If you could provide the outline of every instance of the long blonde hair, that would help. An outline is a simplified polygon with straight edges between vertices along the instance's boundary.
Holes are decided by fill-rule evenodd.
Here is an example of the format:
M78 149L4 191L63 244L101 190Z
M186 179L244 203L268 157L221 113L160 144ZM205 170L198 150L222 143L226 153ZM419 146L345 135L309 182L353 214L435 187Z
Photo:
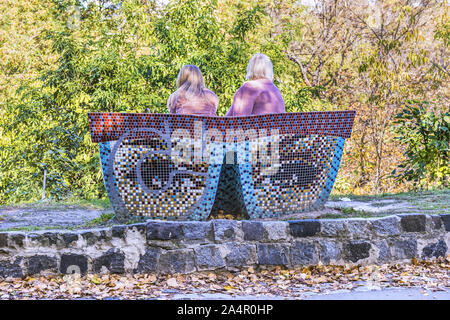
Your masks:
M203 95L205 87L204 80L202 73L198 67L194 65L184 65L181 69L178 75L176 85L177 85L177 89L174 94L175 97L184 92L186 96L194 95L199 96Z

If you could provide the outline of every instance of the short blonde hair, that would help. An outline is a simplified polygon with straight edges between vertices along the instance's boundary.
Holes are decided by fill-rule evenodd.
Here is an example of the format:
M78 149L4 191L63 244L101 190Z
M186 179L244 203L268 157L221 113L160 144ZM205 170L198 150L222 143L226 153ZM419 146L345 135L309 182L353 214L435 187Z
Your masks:
M269 79L273 82L273 65L270 59L267 55L260 53L256 53L250 60L247 67L247 71L246 78L249 80L253 80L263 78Z

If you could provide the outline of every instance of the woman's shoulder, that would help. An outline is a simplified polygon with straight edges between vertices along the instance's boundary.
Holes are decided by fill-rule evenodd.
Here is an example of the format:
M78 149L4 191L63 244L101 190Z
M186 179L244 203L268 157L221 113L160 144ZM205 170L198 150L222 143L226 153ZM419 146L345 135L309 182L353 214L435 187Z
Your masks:
M273 82L269 79L262 78L264 79L260 79L250 80L246 81L241 87L241 88L245 87L252 88L263 88L267 86L268 85L273 85Z
M204 89L204 93L207 97L207 98L216 100L217 99L218 101L218 96L211 90L207 88Z
M210 95L216 96L217 98L217 95L211 90L205 87L204 89L204 93Z
M253 89L255 87L254 84L253 82L252 84L252 80L251 80L244 82L239 88L237 91L238 92L240 92Z

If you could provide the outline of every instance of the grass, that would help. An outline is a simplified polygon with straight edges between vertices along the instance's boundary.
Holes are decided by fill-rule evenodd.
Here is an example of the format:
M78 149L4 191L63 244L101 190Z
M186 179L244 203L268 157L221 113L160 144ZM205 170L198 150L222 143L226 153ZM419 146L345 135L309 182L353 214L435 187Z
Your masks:
M142 222L149 219L149 218L144 217L140 216L134 216L128 220L125 224L130 225L128 224L133 224Z
M343 198L348 198L352 200L359 201L388 200L386 199L405 200L413 200L416 198L427 198L431 196L434 197L442 197L447 199L447 201L450 201L450 188L443 188L445 189L427 190L413 191L397 193L383 193L376 195L365 195L343 194L333 194L328 198L332 201L337 201Z
M369 218L374 217L374 214L369 213L363 210L357 210L351 207L347 207L349 208L344 208L334 209L339 211L343 213L329 213L321 214L319 218L320 219L331 219L352 218Z
M17 227L2 229L1 232L18 231L30 232L34 231L47 230L72 230L76 228L71 227L51 226L27 226L25 227Z
M112 223L114 218L115 218L115 214L113 213L102 213L100 217L94 219L85 224L83 227L91 227L101 225L105 225L109 223Z

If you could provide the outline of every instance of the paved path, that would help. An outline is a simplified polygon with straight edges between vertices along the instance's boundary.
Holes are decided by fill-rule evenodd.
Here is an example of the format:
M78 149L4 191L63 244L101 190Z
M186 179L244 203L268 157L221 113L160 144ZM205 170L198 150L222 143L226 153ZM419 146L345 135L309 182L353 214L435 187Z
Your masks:
M297 297L289 298L284 297L262 296L245 296L247 295L235 296L221 293L213 294L176 294L170 299L179 300L283 300L287 299L318 300L450 300L450 288L445 291L437 291L435 292L418 288L389 288L378 290L366 290L360 288L357 290L342 292L337 292L326 294L306 294L302 298Z
M47 210L32 208L13 208L0 208L0 231L13 228L21 228L36 227L45 229L75 227L84 225L101 216L105 211L100 210L84 209L51 210Z

